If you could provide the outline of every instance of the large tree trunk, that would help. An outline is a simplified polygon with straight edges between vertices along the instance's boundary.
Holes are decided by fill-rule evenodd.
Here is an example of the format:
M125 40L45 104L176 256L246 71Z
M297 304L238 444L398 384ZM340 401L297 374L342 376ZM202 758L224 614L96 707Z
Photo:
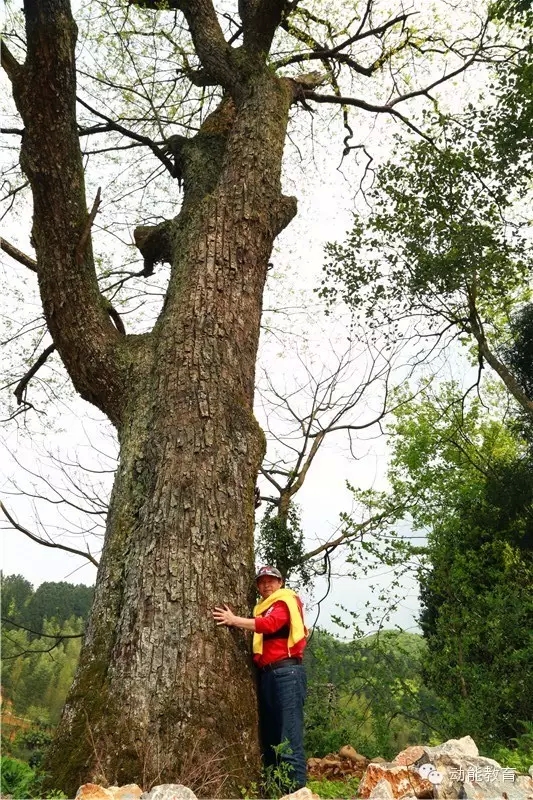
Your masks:
M47 765L50 784L72 795L80 783L90 779L112 783L140 782L145 788L154 783L184 781L205 796L238 796L240 787L257 778L258 760L256 703L249 641L243 633L215 627L210 610L225 601L246 616L253 602L253 519L255 479L264 453L264 436L253 416L254 380L264 282L274 237L295 213L295 202L281 196L279 176L291 88L265 72L237 113L231 101L224 101L181 155L186 188L183 208L172 227L173 271L164 309L152 334L131 341L125 409L119 428L121 456L110 508L104 552L98 574L95 602L78 670Z
M205 796L234 796L257 775L258 757L256 706L249 643L243 633L217 628L210 613L215 604L230 602L240 614L248 614L253 598L253 521L255 479L265 450L264 436L253 416L254 381L264 283L274 238L296 213L295 199L281 196L281 163L293 83L274 76L264 64L267 39L247 35L249 53L233 52L225 42L211 3L179 0L203 63L227 90L224 99L194 138L180 141L174 155L184 183L183 203L178 217L156 228L137 231L137 241L149 266L162 256L172 261L171 277L163 308L151 334L125 337L112 326L98 288L90 239L91 218L86 209L83 168L76 123L75 27L68 0L25 0L27 59L20 66L6 49L2 56L25 127L20 160L31 184L34 202L33 235L43 309L56 346L79 393L104 411L118 428L120 461L112 496L94 603L77 674L46 764L49 786L73 795L80 783L94 780L116 783L186 782ZM266 8L271 37L284 7L283 0L269 1L250 15L249 30L263 30L257 10Z

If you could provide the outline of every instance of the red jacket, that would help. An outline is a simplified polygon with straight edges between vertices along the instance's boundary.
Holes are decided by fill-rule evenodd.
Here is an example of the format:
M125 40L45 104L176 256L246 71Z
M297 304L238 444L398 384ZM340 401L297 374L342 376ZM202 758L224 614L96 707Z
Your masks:
M263 653L253 655L255 665L261 667L279 660L290 657L302 657L306 644L305 636L289 650L288 643L290 628L290 616L288 608L284 601L278 600L261 615L255 618L255 631L263 635ZM301 600L297 597L298 606L303 620L303 610Z

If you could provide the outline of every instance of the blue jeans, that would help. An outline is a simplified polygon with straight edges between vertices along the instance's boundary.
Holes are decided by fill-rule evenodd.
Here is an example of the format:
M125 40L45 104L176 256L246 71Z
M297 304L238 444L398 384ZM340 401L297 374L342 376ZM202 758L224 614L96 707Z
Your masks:
M306 785L306 762L303 744L303 709L306 696L306 675L303 665L296 664L269 671L258 671L258 691L260 732L264 767L276 765L276 755L272 747L287 741L290 752L282 753L281 760L292 766L293 789L297 789Z

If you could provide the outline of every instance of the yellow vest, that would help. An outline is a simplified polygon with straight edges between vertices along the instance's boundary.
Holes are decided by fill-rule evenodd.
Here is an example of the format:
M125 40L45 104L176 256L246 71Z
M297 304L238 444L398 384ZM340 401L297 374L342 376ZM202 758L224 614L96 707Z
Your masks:
M288 648L292 647L302 639L307 636L308 632L304 624L296 598L296 593L290 589L280 588L255 606L253 612L254 617L259 616L276 602L280 600L286 603L290 614L290 633L288 639ZM253 638L253 654L262 654L263 650L263 634L255 632Z

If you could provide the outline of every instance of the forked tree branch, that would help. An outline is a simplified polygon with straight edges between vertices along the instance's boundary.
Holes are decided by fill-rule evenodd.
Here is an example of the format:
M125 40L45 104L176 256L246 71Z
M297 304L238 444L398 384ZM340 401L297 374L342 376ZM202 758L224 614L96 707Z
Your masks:
M137 133L126 128L122 125L96 109L78 96L76 101L93 114L108 123L100 128L96 126L86 129L80 129L79 135L86 135L108 131L115 131L149 148L152 152L161 162L174 178L174 165L161 148L156 145L151 138Z
M358 98L333 95L327 95L304 91L305 99L320 103L326 103L344 106L351 106L372 112L389 114L400 120L409 128L418 135L427 141L433 143L432 139L405 116L399 112L392 106L397 102L404 98L398 98L391 104L380 105L368 103ZM425 92L421 90L418 94L424 94Z
M177 9L182 12L186 20L193 42L196 54L207 74L230 93L234 99L238 100L242 80L242 76L236 62L232 48L225 39L212 0L166 0L165 8ZM161 2L157 0L129 0L130 4L157 11L161 11Z
M22 630L42 638L47 638L61 640L56 644L58 644L64 639L69 639L82 638L84 634L83 633L79 634L47 634L36 631L13 621L7 617L2 617L0 622L12 625L18 629ZM26 652L48 652L48 650L44 651L41 650L37 651L23 651Z

